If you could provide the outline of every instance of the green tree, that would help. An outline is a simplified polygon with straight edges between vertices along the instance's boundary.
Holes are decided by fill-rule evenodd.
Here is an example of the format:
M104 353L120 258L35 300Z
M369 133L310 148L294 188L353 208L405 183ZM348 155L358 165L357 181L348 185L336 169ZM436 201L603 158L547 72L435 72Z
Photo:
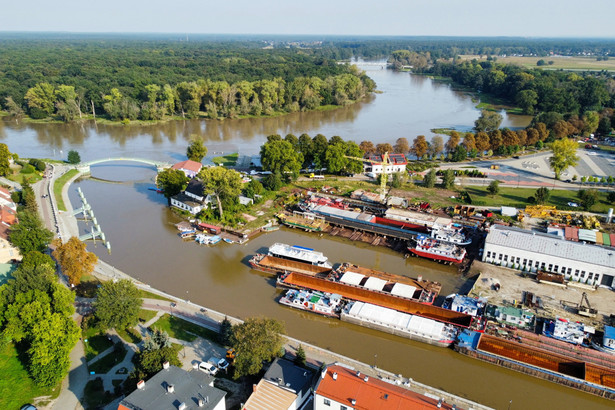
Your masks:
M600 118L598 113L594 111L588 111L584 114L583 119L585 126L583 129L583 135L589 135L595 133L598 128L599 124Z
M306 366L306 354L301 344L297 349L296 354L294 361L294 362L297 366L304 367Z
M232 336L233 332L232 325L229 319L225 315L225 317L220 324L220 330L218 336L218 340L221 345L226 346L230 346L232 341Z
M274 319L253 317L245 320L243 323L233 326L232 347L236 350L237 354L235 360L235 371L234 378L238 378L245 375L254 375L259 373L263 365L263 361L270 361L279 355L283 345L283 340L282 335L285 331L282 323Z
M609 204L615 204L615 191L609 191L607 194L607 200Z
M201 138L194 137L190 145L188 146L186 154L189 159L200 163L207 154L208 150L204 144Z
M325 136L321 134L317 134L312 140L313 154L313 161L317 169L323 168L326 161L326 151L328 146L328 142Z
M452 156L452 161L454 162L458 162L465 161L467 158L468 153L464 145L458 145L455 149Z
M135 325L138 321L138 315L142 304L142 300L139 296L139 292L135 285L129 280L123 279L116 282L109 281L102 284L97 293L97 299L94 304L94 313L102 328L124 329Z
M298 142L297 151L301 153L304 159L303 164L304 169L311 166L314 157L313 152L313 144L312 139L305 133L300 135Z
M552 155L549 160L550 166L555 173L555 178L559 179L561 173L571 166L574 166L578 163L579 157L575 154L578 146L575 140L565 138L555 141L552 145Z
M16 118L20 118L24 115L24 111L22 107L14 101L12 97L11 98L10 96L5 98L5 105L7 110L9 114L10 115Z
M85 243L81 241L76 237L71 237L65 244L59 240L55 241L56 247L52 254L60 266L62 271L68 278L70 285L78 285L82 276L91 274L94 269L94 265L98 262L98 257L93 253L87 251Z
M452 153L456 148L459 144L461 140L461 137L459 133L455 131L452 131L447 142L445 146L446 150L448 153Z
M156 328L154 328L152 332L147 335L143 340L143 351L151 351L171 347L172 343L168 334L166 331Z
M518 106L522 109L524 114L533 115L535 110L535 107L538 103L538 94L534 90L529 89L523 90L519 92L516 96L516 102Z
M499 193L499 182L498 180L494 180L488 185L487 190L493 197Z
M18 212L18 217L19 223L11 226L9 236L10 241L19 249L22 255L32 251L36 251L43 252L51 241L53 237L53 233L45 228L38 215L28 210Z
M435 186L436 180L436 171L433 167L424 177L423 181L423 185L428 188L432 188Z
M551 193L549 189L545 187L541 187L536 190L534 197L537 204L543 204L547 202Z
M370 141L362 141L359 145L359 147L364 154L366 155L370 155L374 153L375 153L375 148L374 144Z
M24 98L27 102L30 114L33 118L43 118L53 113L55 108L56 96L54 86L48 83L38 83L27 91Z
M327 169L330 173L336 174L346 170L349 160L346 156L346 146L343 142L332 145L329 145L326 152L325 158L326 160L325 165Z
M444 144L443 137L439 135L434 135L431 140L431 143L429 143L428 154L433 158L434 158L441 154L444 150Z
M223 203L227 204L237 200L242 188L242 179L241 174L234 170L227 169L223 167L206 167L201 169L198 175L199 179L203 181L204 189L204 194L212 194L216 196L219 216L223 220Z
M269 141L262 146L260 152L263 169L275 173L277 172L281 174L289 173L293 175L298 175L300 169L303 162L303 157L301 153L295 150L292 144L283 140L272 140L274 141Z
M144 350L136 354L134 358L135 368L129 379L133 380L144 380L149 378L163 369L163 364L168 361L172 365L179 367L183 366L178 357L179 349L172 346L151 350Z
M444 172L442 180L442 187L446 189L451 189L454 187L455 181L455 174L454 170L450 169L448 169L444 171Z
M266 175L262 180L262 183L265 189L266 189L273 192L279 191L282 186L283 186L283 182L281 177L279 173L274 173Z
M488 132L493 131L498 129L503 120L502 115L496 112L489 111L483 110L479 118L475 121L475 125L474 129L478 132Z
M159 172L156 179L157 188L161 189L165 197L170 200L171 197L176 195L183 191L187 186L189 179L182 170L168 168Z
M74 150L70 150L68 153L67 161L71 164L78 164L82 161L78 152Z
M3 143L0 143L0 176L5 176L9 174L10 172L10 162L11 154L9 150L7 145Z
M256 199L259 194L260 196L263 192L264 188L261 182L255 179L251 179L249 183L245 185L244 192L245 196L254 199Z
M578 191L578 196L580 200L582 208L586 211L590 211L595 204L598 200L599 194L597 190L593 189L582 190Z

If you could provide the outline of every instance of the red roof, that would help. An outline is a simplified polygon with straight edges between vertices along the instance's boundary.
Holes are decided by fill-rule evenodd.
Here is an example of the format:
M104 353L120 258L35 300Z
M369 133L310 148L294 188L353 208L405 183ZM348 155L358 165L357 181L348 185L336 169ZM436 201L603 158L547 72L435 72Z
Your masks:
M325 376L319 380L315 393L353 409L386 409L391 410L414 409L436 409L439 401L423 395L371 377L366 381L364 373L357 376L356 371L337 365L332 365L327 368ZM452 405L442 403L440 409L452 409ZM336 380L332 379L334 373L338 374ZM357 402L352 404L353 398Z
M11 194L9 190L3 187L0 187L0 194L6 198L10 200L11 198Z
M198 162L190 160L186 160L175 164L171 167L174 169L179 169L191 171L196 173L199 172L202 167L202 164Z
M389 163L395 165L403 165L407 164L407 160L404 154L389 154ZM367 158L368 161L377 162L382 162L384 158L380 155L372 155Z

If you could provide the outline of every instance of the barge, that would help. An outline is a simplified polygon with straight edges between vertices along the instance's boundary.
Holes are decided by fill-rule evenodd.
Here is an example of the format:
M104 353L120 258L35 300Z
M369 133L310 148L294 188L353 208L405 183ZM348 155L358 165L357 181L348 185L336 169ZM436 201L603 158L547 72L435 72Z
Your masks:
M290 227L302 229L306 231L317 232L321 232L328 225L323 217L310 212L302 212L294 211L292 214L284 212L277 215L278 219L284 224Z
M398 275L363 267L346 262L331 273L328 278L333 281L389 293L396 296L414 300L427 304L433 304L441 289L442 285L438 282L423 280L422 277L415 279L409 277Z
M342 300L340 295L326 293L315 291L290 289L286 293L279 301L279 303L293 308L312 312L326 316L337 318L340 317L341 304Z
M437 346L446 347L452 345L456 338L458 332L458 328L450 324L442 323L435 320L426 318L363 302L356 301L354 302L348 302L341 313L341 320L347 322L378 330L414 340Z
M363 302L384 307L401 312L423 317L462 327L469 327L473 324L473 320L472 316L460 312L456 312L394 295L390 293L368 289L339 282L335 282L324 278L294 272L290 272L279 277L277 281L277 286L284 289L308 289L333 294L339 294L343 299Z
M308 275L325 275L331 273L331 268L324 267L296 261L263 254L257 254L250 259L249 264L253 269L274 275L279 275L290 272L299 272Z

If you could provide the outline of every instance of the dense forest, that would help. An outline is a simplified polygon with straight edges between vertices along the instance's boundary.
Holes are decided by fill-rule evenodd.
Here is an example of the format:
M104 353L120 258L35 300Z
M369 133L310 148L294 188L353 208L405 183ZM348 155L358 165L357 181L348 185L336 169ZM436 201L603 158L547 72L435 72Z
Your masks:
M32 118L57 117L67 122L92 110L92 104L98 114L104 113L113 120L139 119L156 120L168 115L180 115L191 118L198 117L200 112L211 118L269 114L314 109L323 105L343 105L359 99L375 88L374 82L351 66L342 65L309 51L295 48L270 48L264 41L227 41L185 42L156 40L103 38L49 39L10 38L0 39L0 104L11 113L18 114L24 109Z

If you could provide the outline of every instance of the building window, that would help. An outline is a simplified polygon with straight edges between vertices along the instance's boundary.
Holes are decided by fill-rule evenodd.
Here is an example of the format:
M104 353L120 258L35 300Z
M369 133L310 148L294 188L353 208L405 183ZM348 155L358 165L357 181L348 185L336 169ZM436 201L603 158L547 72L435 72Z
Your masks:
M502 254L498 254L498 259L501 260L502 260Z
M549 264L548 267L548 271L551 272L552 272L553 266L553 264Z
M581 271L581 278L584 278L586 273L585 271Z
M325 398L324 401L324 405L329 406L331 405L331 401L330 400Z
M519 264L520 262L520 257L517 257L516 259L516 263Z
M340 410L347 410L347 407L342 405L340 405Z
M534 266L536 267L534 268L538 268L539 266L539 261L536 261Z
M523 259L523 264L524 266L527 265L527 259Z
M559 266L557 265L555 265L554 270L555 273L557 273L559 269Z
M487 253L486 257L489 258L491 257L491 251L487 251Z
M571 275L572 271L572 269L571 268L567 268L567 274L570 275Z
M542 262L541 267L542 270L545 270L545 264L546 266L545 262Z
M561 268L561 273L564 274L565 274L566 270L566 269L563 265Z
M576 269L574 275L574 276L578 276L579 275L579 271L580 270Z
M593 279L593 275L595 275L591 272L589 272L588 277L589 280L592 280Z
M504 255L504 262L507 262L508 260L508 255Z

